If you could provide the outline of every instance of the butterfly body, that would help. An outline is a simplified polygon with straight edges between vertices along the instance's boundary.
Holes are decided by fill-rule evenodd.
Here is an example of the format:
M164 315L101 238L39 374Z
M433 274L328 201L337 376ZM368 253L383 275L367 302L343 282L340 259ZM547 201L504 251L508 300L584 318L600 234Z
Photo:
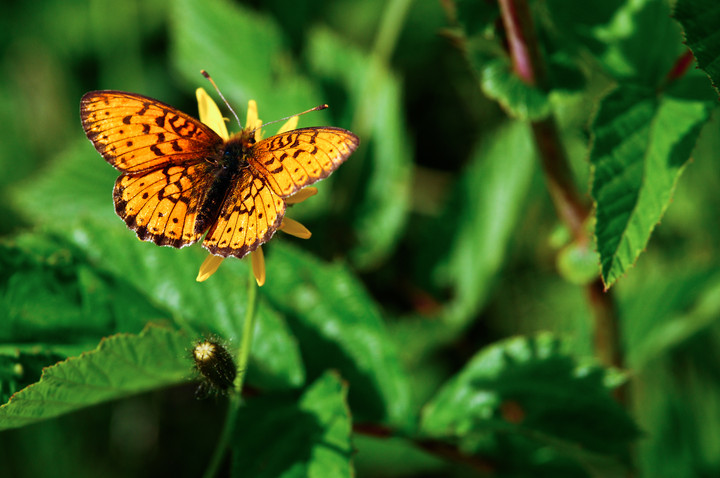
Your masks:
M113 195L116 212L140 239L179 248L196 242L206 233L203 246L215 255L242 257L270 239L282 222L286 207L284 199L331 173L357 148L359 140L354 134L341 128L323 127L297 129L256 142L251 131L245 130L225 141L208 126L164 103L141 95L110 90L86 93L81 100L81 119L87 136L106 161L122 173L116 182Z

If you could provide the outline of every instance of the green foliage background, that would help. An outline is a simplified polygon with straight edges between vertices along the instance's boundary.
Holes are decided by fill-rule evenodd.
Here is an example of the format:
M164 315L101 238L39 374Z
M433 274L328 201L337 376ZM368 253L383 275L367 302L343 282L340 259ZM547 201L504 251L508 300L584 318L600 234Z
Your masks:
M349 128L361 137L361 148L319 188L320 194L288 212L314 233L308 242L280 234L266 247L267 283L260 291L245 402L238 415L223 473L235 476L629 476L718 476L720 470L720 282L718 244L720 126L717 119L720 9L713 0L537 0L529 2L551 82L545 91L528 87L513 75L494 2L409 0L129 1L124 2L33 0L8 4L0 21L0 398L0 467L9 476L199 476L205 471L225 420L226 396L197 402L189 348L200 335L215 334L237 347L248 301L248 261L227 260L205 284L194 281L206 253L198 245L177 251L138 241L113 212L111 189L117 175L86 140L79 121L79 99L87 90L118 89L153 97L196 115L195 87L210 89L198 71L206 68L243 119L248 99L257 100L261 119L269 121L327 102L331 109L301 117L301 127L325 124ZM556 117L578 188L595 206L592 224L597 252L574 248L550 201L528 122L551 114ZM583 284L600 275L616 297L626 369L601 368L593 344L593 314ZM612 389L625 381L631 394L626 410L612 399ZM674 75L688 48L698 61Z

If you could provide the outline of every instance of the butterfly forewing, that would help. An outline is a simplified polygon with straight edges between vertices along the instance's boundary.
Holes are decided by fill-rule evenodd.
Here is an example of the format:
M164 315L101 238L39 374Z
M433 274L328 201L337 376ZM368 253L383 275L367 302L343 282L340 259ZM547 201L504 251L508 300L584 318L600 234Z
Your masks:
M199 121L162 102L137 94L109 90L90 92L84 95L81 101L81 119L86 134L100 153L112 166L125 173L139 173L153 170L172 164L176 165L197 162L214 153L221 147L223 141L215 132Z
M218 218L209 231L202 245L214 255L242 257L270 239L281 223L285 210L285 200L274 194L262 178L252 176L250 170L245 169L240 177L234 183L222 206Z
M326 127L313 127L297 129L273 136L254 145L248 154L248 162L258 175L264 178L275 194L284 198L317 181L328 176L354 152L359 143L358 137L349 131L340 128Z

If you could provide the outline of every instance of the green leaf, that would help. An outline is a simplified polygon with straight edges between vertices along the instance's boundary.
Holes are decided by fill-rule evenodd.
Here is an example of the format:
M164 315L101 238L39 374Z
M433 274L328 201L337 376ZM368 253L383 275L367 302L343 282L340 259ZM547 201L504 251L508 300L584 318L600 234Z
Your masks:
M576 23L575 9L553 8L553 16L561 19L557 28L561 31L567 28L576 35L567 40L570 49L577 49L578 44L584 45L598 58L600 66L618 81L654 87L662 83L675 62L684 52L680 30L670 17L669 2L654 0L630 0L619 3L613 0L609 2L576 3L576 8L585 9L588 15L594 11L598 11L597 22L587 23L587 19ZM612 8L616 9L609 22L607 20Z
M556 47L549 37L541 28L537 40L543 44L544 60L548 65L548 90L524 82L514 71L511 59L507 52L502 39L495 31L495 24L489 22L498 14L496 5L463 2L458 5L457 21L463 28L463 33L459 38L463 45L469 63L479 80L482 91L490 98L498 102L510 117L522 120L533 120L545 117L553 110L553 93L566 90L577 90L584 85L584 80L572 56L561 48ZM567 42L558 41L562 45Z
M223 0L211 0L204 2L181 0L173 3L171 37L174 63L190 85L199 85L203 80L199 73L204 68L211 74L225 96L237 110L244 110L248 100L254 99L258 102L261 118L272 120L293 114L323 103L317 88L296 72L289 58L289 49L281 29L270 17L263 16L246 7ZM328 117L323 112L314 114L314 120ZM245 121L244 115L240 115L240 121Z
M456 14L458 22L468 36L478 35L493 27L494 22L499 18L500 12L497 3L493 2L479 2L472 0L458 0L455 2L457 10ZM454 12L448 11L449 17Z
M40 377L42 369L65 359L66 355L56 353L52 351L34 346L30 348L25 346L23 351L18 347L3 345L0 349L0 402L5 403L15 393L21 389L37 381Z
M29 182L15 192L16 202L28 217L36 218L75 248L85 254L90 267L132 286L142 296L142 300L160 310L193 335L215 333L231 341L238 340L242 332L242 322L246 309L249 274L247 262L231 259L224 262L216 274L201 284L195 281L200 265L208 254L198 246L179 250L139 241L133 232L128 230L119 218L113 216L112 189L116 176L96 155L90 144L86 155L62 156L36 182ZM304 373L297 343L279 314L260 300L254 336L249 381L260 388L280 388L297 387L304 382ZM88 186L88 175L74 175L84 164L89 171L109 169L111 174ZM133 300L123 298L122 306L134 311ZM46 200L66 195L73 190L74 196L66 200ZM140 316L139 321L158 318Z
M509 115L520 120L534 120L542 118L549 114L552 107L549 94L536 87L527 84L514 72L509 58L505 57L488 61L482 56L471 56L471 63L479 73L481 88L488 97L498 102Z
M551 19L551 25L541 25L542 31L553 38L558 49L576 57L589 52L599 60L598 64L617 80L654 86L662 82L674 62L683 52L679 30L670 17L668 2L653 0L616 0L585 2L578 2L571 0L549 0L542 11Z
M471 162L459 175L459 180L452 188L453 193L440 216L416 234L418 258L431 253L442 256L419 262L418 275L426 276L429 268L434 267L431 277L440 288L453 290L451 298L437 315L398 322L393 329L400 342L406 344L402 350L407 359L414 361L430 347L435 347L455 339L469 324L487 300L495 280L505 262L506 252L514 232L526 209L526 200L537 160L530 131L526 123L512 122L499 127L487 140L479 144L472 153ZM426 245L433 241L447 246L430 252Z
M674 17L683 27L686 43L693 53L700 67L710 78L715 89L720 93L720 37L717 33L720 22L720 3L714 0L678 0L675 6Z
M638 448L638 464L646 476L702 476L708 469L711 477L718 468L717 456L720 440L711 424L720 421L720 386L717 378L720 371L716 354L720 329L716 323L709 331L697 334L681 347L664 357L658 357L637 376L635 392L644 405L636 409L637 420L648 430L647 438L640 441Z
M360 268L368 268L375 266L387 257L398 243L409 213L412 155L411 142L402 113L402 87L398 78L384 65L369 57L328 30L318 29L311 34L308 51L311 66L317 74L341 86L349 94L347 111L353 113L352 128L362 139L361 151L345 164L339 174L343 177L365 178L361 191L354 192L356 197L349 197L342 191L337 191L338 200L357 205L354 213L353 224L357 244L351 251L351 257Z
M627 414L612 398L606 385L604 373L599 368L579 366L563 349L563 343L550 335L544 334L531 338L517 337L494 344L477 353L460 373L448 382L426 406L422 417L421 430L429 436L459 440L461 448L468 452L491 456L504 468L515 469L522 466L541 467L562 456L571 457L592 468L613 469L627 459L628 444L638 436L638 429ZM531 451L545 448L555 452L542 458ZM520 449L525 463L514 461Z
M94 351L67 360L45 369L39 382L33 384L13 395L8 403L0 407L0 429L21 427L100 403L183 382L191 377L192 363L187 353L188 337L184 334L160 327L149 327L139 335L120 334L104 339Z
M697 83L697 76L681 78L666 94L659 95L653 90L622 86L604 98L592 126L593 142L590 159L594 169L592 195L596 205L596 239L601 261L601 271L604 282L608 288L633 265L646 246L653 230L662 217L670 201L678 178L694 146L702 126L708 119L715 102L708 97L709 88Z
M123 227L111 234L89 222L76 227L74 235L98 264L143 290L148 299L170 311L175 321L195 334L217 333L226 339L238 343L247 306L247 293L248 281L255 281L249 276L248 262L232 258L224 262L216 273L204 283L196 282L197 271L207 253L198 247L182 251L158 247L151 243L138 241L134 234ZM282 316L261 300L258 305L249 372L251 383L262 388L279 388L296 387L304 382L304 374L298 346Z
M51 160L46 167L33 177L10 190L12 205L32 223L38 225L50 224L59 226L76 217L91 217L99 222L117 225L117 218L112 205L112 188L119 173L101 159L89 141L83 138L73 142L69 148Z
M717 263L711 261L700 267L685 263L681 271L671 272L653 269L643 274L664 278L660 280L636 279L634 284L623 284L622 292L618 297L620 310L633 320L625 322L622 332L627 349L627 361L633 370L641 372L655 365L657 360L672 354L674 350L687 345L695 337L704 333L717 323L720 306L720 277Z
M581 2L574 0L547 0L546 5L542 5L544 12L552 18L553 27L545 27L548 31L565 35L567 48L578 48L580 45L599 56L608 46L608 40L617 39L606 35L605 42L596 37L599 30L608 26L616 15L621 14L621 9L629 3L627 0L612 0ZM616 28L617 37L625 36ZM539 27L544 27L541 22Z
M351 461L354 451L350 438L351 434L350 412L346 404L347 387L335 373L326 372L309 387L297 403L275 400L250 400L240 411L237 418L233 452L232 476L239 477L251 476L256 478L271 477L354 477Z
M95 269L82 251L61 237L41 234L25 234L12 239L0 242L0 267L4 273L0 281L0 308L4 313L0 326L0 342L19 344L28 342L49 345L55 347L61 344L80 345L97 342L98 337L118 332L140 332L148 320L167 317L167 313L139 295L138 291L121 279Z
M498 128L488 140L479 144L472 154L471 162L461 174L456 194L444 214L445 221L456 216L455 234L448 246L448 258L435 273L443 286L452 286L455 291L455 297L448 310L448 321L453 322L464 322L477 311L484 302L494 279L503 266L507 248L514 231L525 212L525 198L528 193L536 162L536 157L529 126L520 122L512 122Z
M355 415L368 420L385 420L404 426L408 424L410 391L407 377L401 367L397 349L388 336L377 306L358 281L342 263L326 264L281 242L268 249L267 268L268 281L263 289L273 305L293 319L290 323L299 339L309 376L318 375L328 368L337 368L352 385L350 392L350 402Z

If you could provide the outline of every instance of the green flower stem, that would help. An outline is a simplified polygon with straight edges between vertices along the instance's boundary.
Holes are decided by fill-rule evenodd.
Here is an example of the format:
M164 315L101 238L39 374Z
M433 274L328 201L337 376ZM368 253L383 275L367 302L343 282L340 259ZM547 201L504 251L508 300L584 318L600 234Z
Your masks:
M366 99L356 106L352 124L353 130L357 131L361 137L368 136L375 118L376 96L381 92L381 82L383 75L387 73L389 61L413 0L392 0L387 2L383 12L371 54L362 93L358 97Z
M228 405L228 410L221 435L207 469L203 476L205 478L215 478L229 444L242 400L241 394L247 369L250 353L255 322L257 297L257 288L252 266L249 269L247 306L243 326L243 332L240 346L238 350L238 375L235 382L235 391L231 393Z
M247 370L251 347L253 334L255 327L257 292L258 287L254 275L252 265L249 269L248 299L246 312L244 320L241 342L238 352L238 376L235 383L235 388L238 396L241 394Z
M225 455L234 427L241 402L241 396L238 394L232 394L229 399L228 410L218 444L214 451L209 464L202 478L213 478L215 477Z
M373 50L373 54L380 62L387 63L395 45L410 6L413 0L391 0L387 5L381 18L381 22L377 34Z

